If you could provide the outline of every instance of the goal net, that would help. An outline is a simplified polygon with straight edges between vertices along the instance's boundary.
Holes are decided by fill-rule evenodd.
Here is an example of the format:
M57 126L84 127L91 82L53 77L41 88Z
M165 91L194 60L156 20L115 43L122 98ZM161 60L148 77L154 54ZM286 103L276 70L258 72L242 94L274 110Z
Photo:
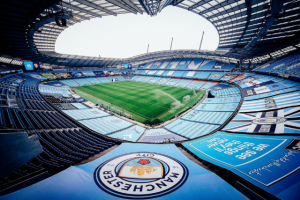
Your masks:
M190 95L185 95L187 96L184 96L182 101L183 103L189 101L190 99Z
M176 101L172 103L170 107L172 109L177 109L182 106L181 105L180 101Z
M194 88L193 92L194 96L197 96L197 94Z

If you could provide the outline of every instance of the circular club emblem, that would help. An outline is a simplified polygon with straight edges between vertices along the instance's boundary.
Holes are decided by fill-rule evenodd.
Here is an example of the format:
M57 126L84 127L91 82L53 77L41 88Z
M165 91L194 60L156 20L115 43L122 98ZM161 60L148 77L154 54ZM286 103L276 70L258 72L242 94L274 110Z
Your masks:
M220 77L222 75L220 74L213 74L212 77L215 78Z
M187 179L188 175L188 169L183 163L173 158L161 154L145 152L137 152L135 153L125 154L111 159L98 166L94 173L94 179L99 188L112 195L123 198L132 199L147 199L162 196L170 193L181 187Z

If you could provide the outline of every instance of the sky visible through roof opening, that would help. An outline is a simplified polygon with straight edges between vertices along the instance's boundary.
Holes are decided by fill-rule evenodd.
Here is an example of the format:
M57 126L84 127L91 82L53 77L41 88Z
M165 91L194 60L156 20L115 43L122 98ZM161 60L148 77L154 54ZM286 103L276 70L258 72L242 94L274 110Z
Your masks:
M117 16L105 16L101 18L96 18L78 23L69 27L60 34L56 42L55 48L56 52L64 54L116 58L127 58L147 53L147 48L149 43L149 52L166 50L170 50L170 45L173 36L172 50L185 49L199 50L202 32L205 32L201 50L208 50L213 51L218 47L219 41L219 36L217 31L213 25L203 17L189 11L173 6L168 6L159 13L156 17L151 17L145 13L143 15L139 14L121 14Z

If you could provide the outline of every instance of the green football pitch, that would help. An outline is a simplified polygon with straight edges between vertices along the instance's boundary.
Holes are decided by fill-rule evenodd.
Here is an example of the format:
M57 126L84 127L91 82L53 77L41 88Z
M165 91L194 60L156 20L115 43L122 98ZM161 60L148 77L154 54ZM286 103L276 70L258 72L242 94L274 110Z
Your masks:
M131 81L121 81L119 82L113 82L93 85L76 87L74 88L77 94L90 101L96 104L103 105L105 107L122 114L142 123L152 122L155 120L166 121L177 114L187 109L201 99L205 91L195 91L190 89L154 84ZM176 109L171 109L171 104L177 100L181 102L186 94L191 96L190 100L182 104L180 108Z

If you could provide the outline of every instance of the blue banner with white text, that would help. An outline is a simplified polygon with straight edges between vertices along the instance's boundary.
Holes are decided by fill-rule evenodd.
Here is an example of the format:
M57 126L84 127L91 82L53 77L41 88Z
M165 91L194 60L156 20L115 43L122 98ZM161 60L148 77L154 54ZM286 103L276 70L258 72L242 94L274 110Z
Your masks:
M174 144L133 144L125 143L110 152L95 160L86 164L71 167L49 178L11 194L1 197L0 199L41 199L45 200L62 199L71 199L75 200L90 199L153 199L151 198L168 200L181 199L237 199L248 199L236 190L226 182L216 175L188 159Z
M300 194L299 188L300 184L300 171L298 170L300 167L300 137L292 136L256 136L241 134L234 134L222 132L216 132L216 133L206 137L184 143L184 146L200 157L221 167L226 168L259 187L282 199L296 199Z

